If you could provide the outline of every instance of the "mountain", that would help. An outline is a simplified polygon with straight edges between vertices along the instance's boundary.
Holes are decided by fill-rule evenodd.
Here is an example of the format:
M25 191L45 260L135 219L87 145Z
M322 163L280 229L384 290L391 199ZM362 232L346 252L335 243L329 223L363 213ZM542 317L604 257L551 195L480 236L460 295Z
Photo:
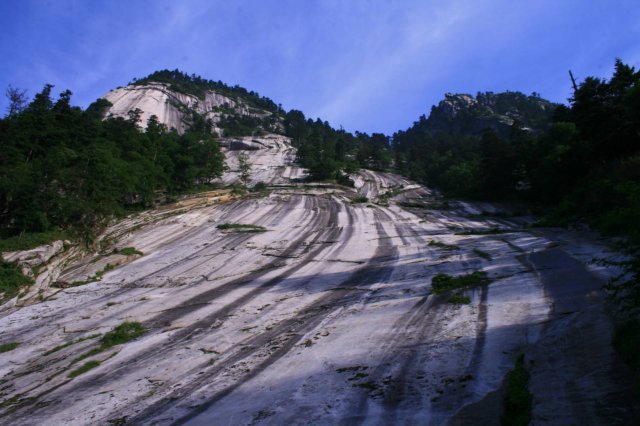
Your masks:
M270 100L238 86L230 87L222 83L203 79L197 76L190 76L177 70L173 71L164 70L156 72L142 79L137 79L125 87L120 87L107 93L103 98L111 104L105 111L105 116L128 118L130 111L140 110L140 124L145 128L150 117L155 115L158 121L181 134L191 127L199 117L210 122L211 130L221 136L246 136L258 133L283 133L282 110Z
M450 95L410 129L392 136L351 134L296 111L286 112L253 92L169 70L135 82L85 111L71 105L69 90L53 101L49 84L30 104L0 120L0 234L14 237L0 240L0 415L5 424L215 424L228 417L234 424L383 423L486 424L635 424L640 415L636 392L640 387L640 328L635 320L617 327L609 313L625 314L620 320L636 319L640 297L640 248L631 246L627 258L611 252L614 242L583 231L528 226L537 220L509 201L544 194L543 201L627 234L639 245L640 189L640 74L618 62L612 80L589 79L576 90L572 104L546 132L546 117L529 97ZM386 171L391 167L451 193L464 193L483 201L442 199L435 190ZM335 183L349 165L376 169L351 170L352 187ZM611 304L605 287L630 302L626 312ZM224 140L255 144L249 151L220 148ZM499 131L515 120L507 137L479 131L484 125ZM269 121L286 135L267 134ZM182 134L165 129L183 124ZM224 136L210 135L211 125Z
M437 106L433 106L429 116L425 121L426 128L432 132L440 131L449 134L480 135L487 129L491 129L500 136L508 136L512 126L516 122L520 123L526 130L537 132L547 128L557 105L541 98L535 93L529 96L519 92L508 92L498 93L487 92L478 93L476 97L466 94L445 94L445 98Z

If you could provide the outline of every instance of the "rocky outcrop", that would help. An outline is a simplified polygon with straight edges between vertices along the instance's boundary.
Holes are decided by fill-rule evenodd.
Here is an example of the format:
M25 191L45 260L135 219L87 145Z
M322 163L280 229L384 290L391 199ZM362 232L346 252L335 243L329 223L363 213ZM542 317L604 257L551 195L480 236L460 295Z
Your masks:
M145 127L150 117L155 115L160 123L165 124L169 129L174 128L179 133L184 133L191 123L191 118L193 111L211 120L217 133L222 134L222 130L216 125L224 114L253 116L262 118L272 114L268 111L252 108L241 100L228 97L212 91L206 91L202 99L190 94L180 93L170 89L166 83L150 83L143 85L134 85L118 88L106 94L103 98L112 104L106 112L106 116L123 117L128 119L130 111L140 110L140 125Z
M426 122L427 128L433 132L439 131L450 134L457 134L480 135L487 129L491 129L501 136L508 136L512 126L516 121L529 131L540 131L546 128L557 105L538 97L536 94L528 96L518 92L508 92L496 94L489 92L479 94L475 97L467 94L445 94L445 98L437 106L433 106Z

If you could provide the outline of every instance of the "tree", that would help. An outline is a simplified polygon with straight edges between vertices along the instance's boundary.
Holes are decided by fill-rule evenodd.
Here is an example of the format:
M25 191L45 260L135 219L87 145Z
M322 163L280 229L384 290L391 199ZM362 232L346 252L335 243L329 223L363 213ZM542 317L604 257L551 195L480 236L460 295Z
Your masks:
M246 187L251 175L251 171L252 165L249 161L249 158L247 154L243 152L240 152L237 157L238 161L238 165L240 173L240 179Z
M26 94L26 90L22 90L9 86L6 91L6 96L9 100L9 106L7 107L8 115L11 117L19 114L26 108L28 100Z

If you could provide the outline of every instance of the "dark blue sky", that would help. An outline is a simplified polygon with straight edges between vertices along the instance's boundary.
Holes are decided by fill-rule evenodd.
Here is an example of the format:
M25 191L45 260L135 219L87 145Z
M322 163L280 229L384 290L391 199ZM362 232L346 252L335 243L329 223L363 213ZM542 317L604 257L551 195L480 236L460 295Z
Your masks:
M254 90L289 109L300 109L309 117L320 117L348 130L392 132L407 127L447 93L514 90L536 92L553 101L565 102L570 94L569 68L579 80L589 75L609 77L616 57L634 66L640 65L640 1L619 0L299 0L195 1L183 0L108 0L3 0L0 4L1 41L0 88L3 92L10 85L26 89L31 97L46 83L55 84L57 92L68 88L74 92L73 103L85 106L111 89L162 68L179 69ZM3 115L7 104L3 96L0 105Z

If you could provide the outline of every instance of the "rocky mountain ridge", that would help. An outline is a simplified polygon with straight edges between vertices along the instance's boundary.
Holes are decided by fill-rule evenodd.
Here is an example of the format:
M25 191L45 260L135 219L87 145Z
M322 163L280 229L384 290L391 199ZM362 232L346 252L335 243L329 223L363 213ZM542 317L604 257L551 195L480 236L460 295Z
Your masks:
M106 110L106 116L128 117L129 112L139 108L141 124L145 125L151 116L156 115L159 122L183 134L193 123L193 114L198 114L206 120L211 120L212 130L220 136L249 136L261 132L283 134L284 111L270 100L238 86L230 87L220 82L214 82L174 71L160 71L149 76L109 92L102 98L113 104ZM547 128L558 105L542 98L536 93L526 95L520 92L507 91L502 93L480 92L475 95L446 93L443 100L431 107L429 115L420 117L418 124L432 133L441 132L453 135L480 135L489 128L502 137L508 136L513 125L517 123L526 130L533 132L543 131ZM234 124L229 121L245 121L243 132L238 132Z
M511 128L515 122L519 123L527 130L535 132L544 130L550 122L554 111L558 105L541 98L535 93L529 96L519 92L508 92L498 93L486 92L478 93L475 97L468 94L445 94L445 98L436 106L432 107L429 117L425 119L427 128L434 133L439 131L451 134L480 135L489 128L501 136L508 136Z

